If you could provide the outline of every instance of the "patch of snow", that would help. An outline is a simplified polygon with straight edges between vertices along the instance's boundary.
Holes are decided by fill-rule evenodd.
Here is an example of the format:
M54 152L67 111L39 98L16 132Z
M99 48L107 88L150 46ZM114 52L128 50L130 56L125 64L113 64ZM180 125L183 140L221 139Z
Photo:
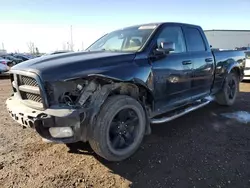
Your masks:
M209 96L205 97L206 100L210 101L214 101L214 96Z
M221 114L222 116L232 119L234 119L242 123L246 123L244 124L250 123L250 113L245 111L239 111L237 112L229 113L225 113Z

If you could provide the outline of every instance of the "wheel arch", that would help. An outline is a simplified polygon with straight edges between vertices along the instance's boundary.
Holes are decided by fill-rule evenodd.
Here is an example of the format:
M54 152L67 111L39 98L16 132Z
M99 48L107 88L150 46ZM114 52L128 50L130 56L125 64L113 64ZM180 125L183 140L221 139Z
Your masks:
M108 98L109 97L113 95L127 95L137 100L142 106L145 112L146 118L147 118L146 125L146 130L145 134L148 135L151 133L150 120L149 118L152 111L154 107L154 97L152 92L142 80L138 79L133 79L126 81L125 81L115 78L105 76L93 75L85 79L91 80L95 80L99 83L101 83L102 87L110 86L110 90L104 90L109 93L103 98L102 103L99 107L95 112L95 113L91 115L90 122L87 129L91 128L95 123L96 116L99 112L101 108L104 103ZM85 140L88 140L88 135L86 135L87 139Z
M146 104L150 105L153 109L154 103L154 98L153 91L149 88L145 82L140 79L136 78L135 78L128 80L122 80L117 78L100 75L92 75L87 78L88 79L95 79L100 82L104 84L110 84L115 83L120 84L120 87L118 87L122 92L126 92L122 94L126 94L134 98L136 97L134 92L133 90L132 89L136 90L135 92L137 92L141 95L144 91L146 94ZM113 91L117 91L117 87L116 89Z
M227 66L226 70L226 74L224 78L224 82L225 80L229 73L230 74L232 72L236 73L238 76L239 80L241 80L242 76L243 78L242 73L239 63L235 61L233 61Z
M229 73L228 74L232 72L236 73L239 79L240 79L241 76L240 69L238 66L235 66L231 68Z

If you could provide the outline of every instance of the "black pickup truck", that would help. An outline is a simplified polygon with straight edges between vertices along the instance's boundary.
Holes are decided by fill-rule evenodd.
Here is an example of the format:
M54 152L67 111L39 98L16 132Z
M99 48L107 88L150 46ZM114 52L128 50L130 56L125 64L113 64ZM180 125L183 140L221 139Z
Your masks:
M6 102L7 108L12 118L23 126L34 128L41 137L50 142L71 143L80 141L89 142L95 152L109 161L118 161L126 159L136 152L142 142L144 135L150 134L151 130L150 125L166 122L206 105L214 100L221 105L229 106L234 104L239 88L239 83L243 77L245 62L245 55L243 51L212 51L201 27L193 25L178 23L154 23L129 27L106 34L94 43L85 52L77 52L41 57L26 61L11 68L11 80L13 88L13 95Z

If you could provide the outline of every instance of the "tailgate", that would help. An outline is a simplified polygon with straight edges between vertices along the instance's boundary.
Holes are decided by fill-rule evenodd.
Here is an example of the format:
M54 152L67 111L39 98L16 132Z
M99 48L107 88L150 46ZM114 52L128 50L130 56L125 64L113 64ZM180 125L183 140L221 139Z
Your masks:
M246 59L245 69L246 68L250 68L250 59Z

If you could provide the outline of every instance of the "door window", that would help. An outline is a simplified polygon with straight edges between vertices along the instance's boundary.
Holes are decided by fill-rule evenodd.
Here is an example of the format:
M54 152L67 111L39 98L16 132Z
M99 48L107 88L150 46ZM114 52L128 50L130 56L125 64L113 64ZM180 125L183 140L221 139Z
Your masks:
M171 52L172 53L181 53L186 52L186 48L184 39L181 27L175 26L167 26L162 30L157 39L157 46L160 47L160 43L163 42L173 42L175 46L175 51Z
M188 51L193 52L202 51L206 51L205 45L202 37L201 34L198 29L189 27L185 29L185 38L186 36L187 47Z

